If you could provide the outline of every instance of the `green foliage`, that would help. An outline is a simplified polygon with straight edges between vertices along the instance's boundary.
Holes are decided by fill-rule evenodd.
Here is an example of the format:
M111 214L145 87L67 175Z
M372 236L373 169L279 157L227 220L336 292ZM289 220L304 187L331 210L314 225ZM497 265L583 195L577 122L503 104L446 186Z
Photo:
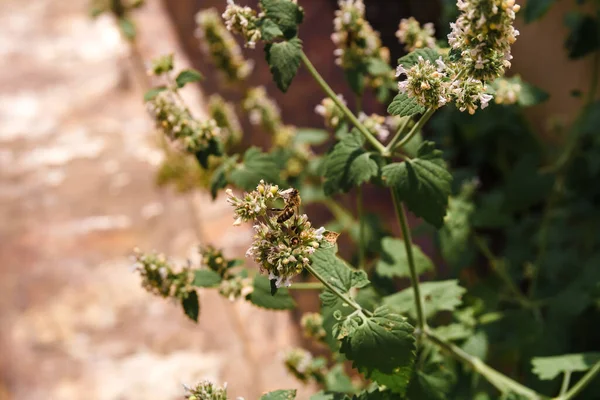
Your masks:
M525 4L523 12L524 16L526 22L530 23L542 17L551 7L557 0L528 0Z
M282 92L286 92L295 76L300 65L302 54L302 41L297 38L293 38L288 41L284 41L275 43L270 43L265 46L266 58L268 64L274 80L277 86Z
M198 296L195 290L188 291L188 295L181 300L182 307L185 313L192 321L197 322L198 320L200 309L200 304Z
M193 285L197 287L209 288L218 286L222 280L222 277L217 272L207 269L199 269L194 272L195 274L194 278Z
M565 43L565 46L568 52L569 57L573 59L579 59L600 49L600 25L599 21L600 15L596 16L585 15L578 12L571 12L565 16L565 22L570 31Z
M297 390L294 389L290 390L278 390L270 392L265 394L260 397L260 400L294 400L296 397L296 391Z
M132 41L135 39L136 35L136 27L134 23L131 19L125 17L121 17L118 21L119 27L122 33L128 40Z
M286 38L293 38L297 33L298 25L302 23L304 17L304 13L302 8L290 0L260 0L260 4L265 12L265 17L276 25Z
M436 50L429 48L424 48L422 49L418 49L398 59L398 65L402 65L406 69L408 69L419 62L419 57L422 57L425 61L429 60L433 64L440 56Z
M180 72L175 79L178 88L183 88L186 84L191 83L198 82L205 78L203 76L200 72L193 69L187 69Z
M267 182L278 183L280 180L278 167L272 155L262 152L258 147L250 147L244 155L243 162L237 165L229 174L229 181L238 187L248 191L253 190L257 185L261 179Z
M268 278L262 275L258 275L254 278L253 285L254 290L248 297L251 303L259 307L272 310L286 310L295 308L296 304L294 300L290 295L288 290L284 288L278 289L275 295L271 295L271 284Z
M426 141L422 143L417 152L417 156L402 163L393 163L386 166L382 169L382 177L386 185L396 191L401 201L405 202L409 209L416 215L421 217L431 224L438 228L442 226L450 193L452 178L451 174L447 171L445 163L442 157L442 152L436 149L433 142Z
M419 105L415 99L409 97L403 93L398 93L394 98L388 107L387 111L390 115L404 117L409 117L418 114L422 113L426 110L423 106Z
M164 91L168 89L166 86L161 86L150 89L144 95L144 101L147 102L153 99L159 94Z
M593 353L570 354L550 357L537 357L532 359L533 371L541 380L551 380L566 372L581 372L589 370L591 367L600 362L600 352Z
M390 237L384 237L381 243L382 250L381 257L376 266L376 270L379 275L390 278L395 277L410 277L410 273L405 243L401 240ZM433 270L433 263L421 250L418 246L413 244L412 248L417 274L421 274L425 272Z
M426 317L429 318L441 311L452 311L458 307L462 302L462 296L466 290L458 284L458 280L445 280L447 281L425 282L420 285ZM414 302L414 292L412 288L408 288L389 296L384 297L383 304L389 307L396 312L403 314L407 313L414 318L416 314Z
M323 175L325 179L324 186L325 194L329 196L339 192L347 192L353 187L369 181L373 177L378 175L378 165L370 153L363 149L365 141L364 137L358 131L353 130L342 138L341 141L336 144L331 153L326 156Z

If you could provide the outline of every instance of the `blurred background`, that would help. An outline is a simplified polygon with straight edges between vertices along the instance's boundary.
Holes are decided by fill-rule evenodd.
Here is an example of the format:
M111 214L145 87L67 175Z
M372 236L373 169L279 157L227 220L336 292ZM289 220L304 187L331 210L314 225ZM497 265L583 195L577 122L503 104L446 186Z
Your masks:
M226 2L210 0L151 0L133 15L138 28L137 48L124 41L114 20L107 14L91 20L88 0L0 0L0 177L0 399L177 399L183 395L182 383L191 385L203 378L229 383L230 395L255 399L265 390L301 386L284 370L280 352L302 341L294 325L301 312L281 313L262 311L244 303L231 303L211 291L201 292L202 311L198 325L188 321L175 304L148 295L139 285L139 277L131 272L130 253L135 246L180 257L194 257L198 243L211 242L223 247L229 256L243 256L252 233L244 228L232 228L230 210L222 198L213 202L205 192L179 193L172 187L158 187L155 174L164 157L141 99L145 90L144 62L166 53L174 53L179 66L194 66L206 75L202 88L186 88L185 98L196 112L203 114L205 96L217 92L234 101L240 101L240 91L224 87L201 51L194 33L196 11L213 6L223 12ZM574 93L585 92L596 65L590 57L570 60L563 44L569 32L562 20L577 1L558 1L542 19L530 24L516 22L521 34L513 50L514 62L510 72L551 94L549 100L525 111L525 118L541 141L560 147L564 140L560 128L572 122L582 103ZM350 98L340 69L333 63L332 24L335 0L303 0L306 15L301 34L307 55L334 89ZM411 15L423 22L435 22L439 38L447 29L448 3L439 0L367 1L367 17L395 58L404 54L394 35L400 19ZM279 103L286 123L322 127L322 119L313 111L324 95L302 68L286 96L275 88L260 49L244 53L256 61L252 84L263 84ZM300 309L315 309L317 300L309 296L299 296ZM363 105L368 113L386 110L368 97ZM261 132L244 123L247 136L260 144ZM365 202L374 211L381 205L375 193ZM312 388L304 388L297 398L305 398Z

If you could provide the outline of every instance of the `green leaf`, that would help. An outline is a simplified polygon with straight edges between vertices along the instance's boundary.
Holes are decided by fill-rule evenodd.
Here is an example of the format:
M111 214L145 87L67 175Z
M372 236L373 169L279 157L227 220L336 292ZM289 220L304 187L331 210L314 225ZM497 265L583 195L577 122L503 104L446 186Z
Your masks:
M296 130L296 134L294 138L294 143L301 144L316 145L320 145L327 141L330 135L327 131L322 129L308 128L300 128Z
M219 140L215 138L211 138L209 142L207 147L195 153L195 156L199 163L202 168L207 169L209 168L209 156L219 156L223 154L223 150L221 144Z
M367 60L366 66L366 70L369 75L375 76L379 76L388 74L393 70L388 63L377 57L372 57Z
M545 102L549 98L549 94L541 89L535 86L521 80L521 90L518 97L518 104L524 107L528 107L536 105Z
M168 89L164 86L160 86L151 89L147 91L144 95L144 101L147 102L152 100L158 96L158 94Z
M296 37L290 40L276 43L270 43L265 46L266 58L268 64L274 80L277 86L282 92L286 92L295 76L300 65L302 53L302 41Z
M423 300L423 305L426 318L430 318L440 311L446 310L451 311L458 307L462 302L462 296L467 290L458 285L458 280L445 280L447 281L426 282L420 283L420 289ZM383 304L388 306L396 312L403 314L407 313L414 318L416 318L416 312L414 302L414 291L411 286L401 291L392 295L383 298Z
M212 270L208 269L200 269L195 271L195 277L193 283L194 286L207 288L211 287L215 287L219 285L222 281L222 277L216 272Z
M434 330L435 335L447 341L452 341L463 340L473 335L473 329L461 323L453 323L453 324L436 327Z
M188 292L186 297L182 299L181 303L185 313L189 318L195 322L199 321L198 320L200 308L199 300L197 294L195 290L192 290Z
M425 112L425 107L421 106L414 98L409 97L404 93L398 93L394 98L388 107L387 112L391 115L395 116L408 117Z
M413 213L438 228L442 226L451 189L452 176L447 170L440 150L436 150L433 142L425 141L419 147L416 158L410 159L402 163L392 163L382 168L382 176L385 184L397 191L400 200L404 202Z
M129 41L133 41L135 39L136 35L136 27L133 21L127 18L123 17L121 17L118 22L119 26L120 29L122 33Z
M351 393L355 391L355 388L350 377L346 373L344 369L344 365L340 363L335 365L329 370L325 376L325 381L324 385L327 391L346 393Z
M565 46L568 52L569 58L574 59L578 59L600 49L600 26L597 18L577 12L571 12L566 15L565 20L567 26L569 27L570 31L565 43Z
M541 380L551 380L565 372L582 372L588 370L597 363L600 362L600 352L591 352L587 353L570 354L548 357L537 357L532 359L533 371Z
M419 57L421 57L425 60L429 60L431 63L435 65L435 61L441 56L436 50L429 48L425 48L421 49L418 49L398 59L398 64L403 66L406 70L418 63Z
M408 265L408 260L405 246L403 241L392 237L384 237L381 243L382 249L381 257L376 266L376 270L379 275L390 278L397 277L410 277L410 271ZM421 250L418 246L413 244L412 248L417 274L421 274L427 271L433 270L433 263Z
M376 309L371 317L361 316L359 321L355 320L359 317L348 318L336 325L337 337L341 342L340 352L353 362L353 366L366 374L367 378L371 378L379 382L380 378L389 383L392 374L397 391L401 393L405 391L412 373L412 368L415 358L415 339L413 335L414 327L408 323L405 317L392 313L384 306Z
M257 275L254 279L253 284L254 290L248 297L252 304L262 308L274 310L286 310L295 308L296 304L292 297L290 296L287 288L278 288L276 295L271 295L271 287L269 279L262 275Z
M261 39L266 42L270 42L278 38L283 37L284 33L275 22L267 18L265 18L260 21Z
M265 13L266 18L274 22L288 39L289 38L296 36L297 30L297 26L302 23L304 15L303 9L295 3L289 0L260 0L260 4Z
M200 81L204 78L202 74L198 71L193 69L187 69L180 72L176 78L176 83L179 88L183 88L187 83L191 83Z
M525 21L528 23L532 22L542 17L550 8L557 0L528 0L525 4L523 12Z
M368 181L373 177L378 175L378 164L371 158L371 154L363 149L365 139L358 131L354 130L343 137L341 141L336 144L331 153L326 156L324 167L324 190L326 195L330 196L338 192L347 192L354 186L358 186Z
M245 153L243 162L235 167L230 173L229 180L238 187L248 191L255 189L262 178L269 183L280 183L279 169L275 161L271 155L264 153L257 147L251 147Z
M344 393L336 393L320 391L310 397L310 400L352 400L349 396Z
M295 388L290 390L278 390L270 392L265 394L260 397L260 400L294 400L296 397L296 392Z
M471 226L469 220L475 209L473 203L465 196L450 197L448 211L443 226L439 232L440 248L442 254L444 258L450 265L455 266L459 265L464 256L468 253L466 250L471 232Z

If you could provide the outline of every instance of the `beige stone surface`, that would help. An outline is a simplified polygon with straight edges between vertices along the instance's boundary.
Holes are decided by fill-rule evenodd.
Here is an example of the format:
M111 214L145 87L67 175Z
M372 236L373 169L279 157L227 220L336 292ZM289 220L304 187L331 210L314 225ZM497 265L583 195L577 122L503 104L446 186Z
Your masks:
M37 400L63 400L171 399L182 398L182 383L193 384L202 378L229 383L230 395L256 399L263 390L300 386L283 369L279 354L296 341L289 314L266 312L245 304L233 304L210 291L201 292L202 311L198 326L187 320L177 304L152 297L141 289L138 278L131 270L129 256L133 247L161 251L182 259L194 252L197 240L194 211L201 221L205 239L225 247L229 254L242 255L251 233L241 228L232 228L230 213L223 200L212 203L206 195L183 196L154 186L154 169L163 154L152 144L153 129L141 101L142 89L128 70L128 53L111 18L87 19L85 0L0 0L0 240L0 399ZM141 22L140 51L147 58L172 50L185 63L164 13L157 1L149 1L148 7L135 16ZM186 94L199 114L202 108L201 97L192 90Z

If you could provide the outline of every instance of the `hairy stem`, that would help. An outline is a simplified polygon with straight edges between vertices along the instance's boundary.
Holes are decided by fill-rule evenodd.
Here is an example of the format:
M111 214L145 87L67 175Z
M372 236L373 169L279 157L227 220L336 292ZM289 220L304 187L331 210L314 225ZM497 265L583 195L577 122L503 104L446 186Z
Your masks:
M427 326L424 331L426 338L459 360L468 365L475 371L481 375L502 393L507 393L511 392L519 394L533 400L547 399L547 397L542 395L499 372L487 365L479 358L472 356L465 352L460 348L436 336Z
M372 316L372 313L368 310L364 309L357 303L345 294L341 292L324 278L310 265L306 265L305 268L316 278L328 289L337 296L343 301L351 307L367 316Z
M392 196L397 215L399 221L406 250L408 261L412 287L414 292L416 313L417 315L417 326L422 331L426 327L426 323L423 304L423 300L421 296L418 276L416 271L416 267L413 252L411 235L403 205L398 198L398 196L394 190L392 190Z
M384 155L388 155L386 148L373 136L351 111L339 98L315 68L303 51L301 57L305 66L318 84L328 96L328 97L332 99L336 106L340 108L346 117L361 133L372 146L379 152Z
M400 126L391 140L386 147L387 150L391 152L396 146L397 143L400 139L404 133L407 127L411 120L411 117L405 117L405 120Z
M564 394L554 399L557 400L569 400L574 398L590 384L593 379L600 373L600 360L568 391Z

